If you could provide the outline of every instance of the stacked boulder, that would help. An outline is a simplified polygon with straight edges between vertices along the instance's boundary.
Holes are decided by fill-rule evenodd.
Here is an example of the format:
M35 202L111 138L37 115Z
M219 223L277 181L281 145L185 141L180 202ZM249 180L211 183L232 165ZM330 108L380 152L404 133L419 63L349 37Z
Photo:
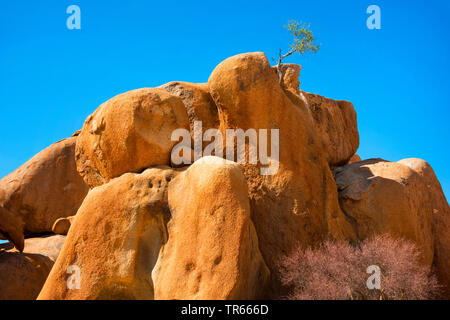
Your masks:
M58 235L51 235L49 236L25 239L22 253L18 250L10 243L0 244L0 300L33 300L37 298L58 256L64 242L66 236Z
M58 218L71 216L75 215L89 189L76 170L75 155L76 136L75 136L56 143L42 151L12 173L0 180L0 239L10 240L20 252L24 247L24 237L30 237L52 231L53 225Z
M59 257L48 264L44 271L31 267L23 268L22 273L31 276L38 272L41 279L27 298L47 299L250 299L275 297L282 289L278 269L278 260L299 245L315 246L328 238L356 242L376 234L388 233L415 241L421 250L423 264L435 266L443 285L450 285L450 233L450 210L439 183L430 166L421 159L407 159L397 163L376 159L362 161L356 154L359 142L355 109L349 101L338 101L301 91L298 82L300 66L289 64L281 68L271 67L264 53L248 53L231 57L218 65L205 84L173 82L158 87L134 90L117 96L101 105L86 121L79 135L63 141L45 150L15 172L0 181L0 237L10 240L17 247L0 253L0 268L13 265L9 260L1 261L2 254L26 255L28 240L23 239L53 233L65 239ZM202 137L208 128L222 132L224 150L231 142L225 139L227 130L278 130L279 158L271 158L277 169L269 174L261 174L264 164L208 155L183 168L171 162L171 154L177 142L172 140L172 133L179 129L187 130L194 141L197 121L202 121ZM74 289L66 282L74 265L82 274L80 286ZM11 292L1 298L14 298L14 288L0 282L0 291ZM247 140L246 157L252 147ZM20 269L10 277L19 277Z

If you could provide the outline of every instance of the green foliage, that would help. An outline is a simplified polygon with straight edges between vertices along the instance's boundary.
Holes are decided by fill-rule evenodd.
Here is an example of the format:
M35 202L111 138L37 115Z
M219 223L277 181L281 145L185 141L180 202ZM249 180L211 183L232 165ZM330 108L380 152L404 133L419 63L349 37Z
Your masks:
M314 53L318 51L320 46L314 42L314 35L310 29L310 25L303 22L299 22L295 20L291 20L285 27L294 37L294 42L289 45L290 51L284 55L281 54L281 49L280 51L279 64L285 58L290 55L296 52L300 54L310 53Z
M320 46L314 43L314 35L310 29L309 31L310 25L305 23L299 22L295 20L291 20L285 27L294 37L294 43L290 45L291 49L300 54L307 53L314 53L318 51Z

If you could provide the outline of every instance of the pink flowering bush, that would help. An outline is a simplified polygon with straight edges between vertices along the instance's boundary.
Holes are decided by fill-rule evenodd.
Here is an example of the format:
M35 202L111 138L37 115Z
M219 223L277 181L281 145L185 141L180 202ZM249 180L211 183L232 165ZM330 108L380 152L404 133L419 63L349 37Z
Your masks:
M310 300L381 299L431 299L437 296L440 289L435 276L430 273L430 269L420 264L420 254L413 242L400 239L395 239L388 236L377 236L355 246L342 242L325 241L320 247L313 249L304 249L300 247L291 254L283 258L280 262L279 272L282 284L289 289L290 294L285 298L297 300ZM374 273L367 273L367 268L374 265L378 266L380 271L380 289L368 289L367 280Z

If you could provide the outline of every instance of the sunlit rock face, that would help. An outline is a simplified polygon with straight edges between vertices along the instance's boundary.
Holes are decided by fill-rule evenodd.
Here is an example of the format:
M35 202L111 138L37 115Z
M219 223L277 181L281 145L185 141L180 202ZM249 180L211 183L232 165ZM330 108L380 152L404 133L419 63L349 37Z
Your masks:
M299 78L301 66L290 64L271 67L264 53L256 52L233 56L220 63L213 71L206 83L171 82L155 88L143 88L121 94L100 105L75 135L48 148L11 174L0 181L0 238L12 240L0 252L0 269L9 274L6 281L0 281L0 298L54 299L251 299L279 297L284 288L280 280L279 260L299 245L313 248L329 238L355 244L374 235L385 234L414 241L420 251L422 264L435 267L442 284L448 288L450 276L449 207L435 174L429 164L419 159L405 159L397 163L378 159L363 160L356 154L359 142L355 107L348 101L331 99L301 90ZM181 142L172 136L177 129L187 135L180 164L174 160L174 154ZM245 139L227 139L229 130L243 133ZM22 279L34 279L34 283L19 293Z

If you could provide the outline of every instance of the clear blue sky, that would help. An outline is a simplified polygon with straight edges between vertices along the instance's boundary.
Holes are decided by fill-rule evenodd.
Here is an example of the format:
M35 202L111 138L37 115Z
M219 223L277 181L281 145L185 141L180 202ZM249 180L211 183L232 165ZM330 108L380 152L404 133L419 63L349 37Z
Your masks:
M5 176L42 149L81 128L85 118L107 99L132 89L157 86L173 80L205 82L216 65L227 57L243 52L264 51L269 58L276 56L279 48L285 48L291 37L283 27L290 18L311 22L311 27L322 47L318 54L303 57L293 56L287 62L302 64L301 89L329 97L352 101L357 111L361 144L358 152L362 158L379 157L394 161L410 157L420 157L431 163L448 196L450 192L449 149L449 62L450 1L375 0L335 1L316 0L274 1L146 1L142 0L112 1L87 0L83 1L17 1L0 2L0 99L2 115L0 129L0 177ZM366 8L373 3L381 7L382 30L369 30L366 26ZM72 4L80 5L82 15L81 30L68 30L66 26L66 8Z

